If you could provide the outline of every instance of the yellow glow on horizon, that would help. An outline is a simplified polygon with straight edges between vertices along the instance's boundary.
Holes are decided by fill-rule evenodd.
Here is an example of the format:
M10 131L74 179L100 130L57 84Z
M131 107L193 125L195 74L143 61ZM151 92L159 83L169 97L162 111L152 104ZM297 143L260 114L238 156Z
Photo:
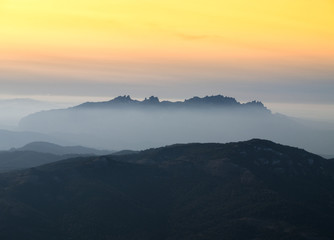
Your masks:
M73 58L78 59L82 58L124 60L152 61L158 59L168 61L186 60L193 61L226 61L230 59L256 59L260 61L308 58L319 58L330 61L334 60L334 2L330 0L220 0L194 0L190 1L162 0L102 0L98 1L86 0L0 0L0 61L24 59Z

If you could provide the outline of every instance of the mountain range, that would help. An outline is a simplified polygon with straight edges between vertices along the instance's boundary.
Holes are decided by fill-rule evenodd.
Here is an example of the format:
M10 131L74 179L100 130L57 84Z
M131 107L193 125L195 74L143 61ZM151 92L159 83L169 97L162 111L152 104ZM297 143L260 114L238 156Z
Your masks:
M105 102L88 102L70 108L38 112L23 118L20 123L20 131L38 132L50 136L62 142L66 141L84 146L117 150L128 149L139 150L178 143L201 142L227 142L245 140L253 138L262 138L303 148L315 153L326 155L334 155L334 129L317 128L316 123L308 124L280 114L274 114L259 101L254 101L242 104L232 97L217 95L216 96L196 97L177 102L161 101L156 97L147 98L141 101L133 99L129 96L120 96Z
M211 96L207 96L202 98L198 97L195 97L181 101L174 102L168 101L160 101L158 97L152 96L141 101L132 99L128 94L123 96L119 96L109 101L101 102L87 102L74 107L74 109L84 109L82 108L94 109L103 108L101 109L110 108L131 108L150 109L154 108L163 109L199 109L216 108L224 109L228 108L232 109L249 110L256 111L270 112L262 103L258 101L254 101L245 103L240 103L234 98L221 95Z
M205 144L178 144L139 152L128 155L116 155L73 158L26 170L0 174L0 239L68 239L77 240L94 239L98 240L115 239L212 239L240 240L259 239L296 239L300 240L323 239L332 239L334 232L332 225L334 221L334 160L328 160L300 149L281 145L265 140L254 139L249 141L224 144L211 143Z

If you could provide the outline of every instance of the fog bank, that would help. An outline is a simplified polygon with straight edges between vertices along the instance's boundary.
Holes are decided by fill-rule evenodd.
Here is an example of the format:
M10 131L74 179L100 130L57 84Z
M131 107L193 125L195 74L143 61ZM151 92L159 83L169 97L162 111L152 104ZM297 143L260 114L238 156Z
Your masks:
M113 150L129 149L138 150L178 143L201 142L224 142L239 141L254 138L261 138L298 147L304 148L309 151L320 154L334 154L334 131L324 130L309 127L299 123L294 120L284 116L261 111L237 111L233 109L220 109L214 108L204 109L152 109L130 109L72 109L47 111L31 115L23 119L20 124L20 129L44 133L64 140L74 142L80 145Z

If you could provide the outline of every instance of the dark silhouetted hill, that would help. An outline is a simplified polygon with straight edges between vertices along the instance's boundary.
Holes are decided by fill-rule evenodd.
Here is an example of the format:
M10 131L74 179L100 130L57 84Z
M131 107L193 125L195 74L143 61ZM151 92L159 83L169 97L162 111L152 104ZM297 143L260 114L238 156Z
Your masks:
M127 150L120 150L122 151L118 151L111 154L114 155L128 155L135 154L139 153L139 151Z
M57 161L72 157L71 156L71 155L64 156L56 155L48 153L44 153L29 151L20 151L16 152L6 151L0 151L0 172L6 172L16 170L29 168L38 166Z
M225 144L181 144L143 151L136 154L70 159L22 171L0 175L0 239L69 239L78 240L93 239L97 240L116 239L182 239L238 240L261 239L301 239L331 239L334 235L334 166L333 162L300 149L281 145L268 141L254 139L250 141Z

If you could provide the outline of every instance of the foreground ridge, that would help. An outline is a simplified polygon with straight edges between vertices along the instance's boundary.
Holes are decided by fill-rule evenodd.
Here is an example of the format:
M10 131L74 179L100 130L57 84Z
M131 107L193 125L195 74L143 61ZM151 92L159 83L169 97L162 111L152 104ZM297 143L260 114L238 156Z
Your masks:
M0 175L0 219L1 225L0 238L5 239L95 239L99 240L116 239L248 239L330 239L334 232L332 226L334 219L334 162L299 149L264 140L254 139L249 141L223 144L209 143L178 144L129 154L69 159L28 170Z

